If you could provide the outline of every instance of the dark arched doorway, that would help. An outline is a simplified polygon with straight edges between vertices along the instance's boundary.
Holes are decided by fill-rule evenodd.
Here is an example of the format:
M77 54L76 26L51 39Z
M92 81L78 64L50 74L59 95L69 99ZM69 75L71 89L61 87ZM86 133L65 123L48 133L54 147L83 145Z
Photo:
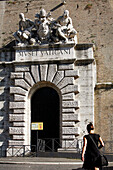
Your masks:
M54 138L59 140L60 136L60 103L59 96L57 92L57 91L50 87L43 87L39 89L33 94L33 95L31 99L31 122L43 122L43 131L38 131L38 137L40 139L44 139L46 142L48 137L50 139ZM32 130L31 133L31 145L36 145L37 143L37 137L36 133L37 133L35 130Z

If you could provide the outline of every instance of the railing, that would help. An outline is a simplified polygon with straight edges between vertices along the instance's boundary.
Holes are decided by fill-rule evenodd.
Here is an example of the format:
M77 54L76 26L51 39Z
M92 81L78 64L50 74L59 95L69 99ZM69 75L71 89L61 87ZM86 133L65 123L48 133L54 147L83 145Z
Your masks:
M13 156L18 156L23 157L27 156L29 157L38 156L38 153L41 152L58 152L56 151L60 150L60 152L65 151L73 150L77 153L81 153L83 144L83 141L77 139L73 141L65 140L61 140L53 138L52 139L48 138L50 139L45 138L47 139L38 139L38 145L7 145L9 146L4 145L0 147L0 157ZM113 154L113 141L107 141L105 143L105 147L101 150L105 153L108 154Z
M22 157L27 156L38 156L38 153L41 152L57 152L59 148L61 148L65 151L73 148L75 151L80 153L81 151L82 145L80 148L81 141L77 140L73 141L64 140L60 141L59 139L53 138L49 139L51 138L46 138L44 139L38 139L38 145L7 145L9 146L4 145L0 147L0 155L1 157L10 156L18 156Z

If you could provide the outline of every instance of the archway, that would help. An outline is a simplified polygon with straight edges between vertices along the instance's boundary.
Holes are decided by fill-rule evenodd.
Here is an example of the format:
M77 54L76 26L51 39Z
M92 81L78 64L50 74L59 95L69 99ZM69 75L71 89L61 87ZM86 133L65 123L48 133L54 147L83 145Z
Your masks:
M43 122L43 131L38 131L38 138L41 139L54 138L59 140L60 136L60 101L59 96L57 92L57 91L50 87L43 87L39 89L38 89L33 95L31 99L31 122ZM37 137L35 129L34 132L32 129L31 134L31 145L36 145L37 143Z

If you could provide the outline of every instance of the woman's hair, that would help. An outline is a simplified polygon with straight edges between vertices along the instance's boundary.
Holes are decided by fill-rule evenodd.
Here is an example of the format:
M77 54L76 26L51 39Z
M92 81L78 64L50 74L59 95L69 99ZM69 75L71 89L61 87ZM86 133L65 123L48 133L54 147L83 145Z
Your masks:
M88 133L92 130L94 130L94 127L92 123L91 122L87 125L87 129Z

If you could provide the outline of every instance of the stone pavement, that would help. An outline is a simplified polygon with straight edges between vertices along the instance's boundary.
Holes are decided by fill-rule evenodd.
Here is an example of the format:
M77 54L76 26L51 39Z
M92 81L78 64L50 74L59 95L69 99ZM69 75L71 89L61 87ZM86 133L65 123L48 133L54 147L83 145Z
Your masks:
M44 170L83 170L82 166L83 162L79 159L65 158L58 158L42 157L4 157L0 158L0 170L4 170L4 168L8 170L12 169L13 170L18 170L24 168L22 169L26 170L29 168L29 170L35 170L39 169ZM109 166L107 167L103 167L102 170L113 170L113 162L109 162Z
M77 164L82 166L83 162L79 159L67 158L58 158L42 157L1 157L0 160L0 164L38 164L36 165L40 164L38 165L44 164L48 164L46 165L51 164L55 165L60 164L70 164L77 165ZM109 166L113 166L113 162L109 162Z
M82 161L79 159L63 158L58 158L42 157L3 157L1 158L0 159L0 164L4 164L2 163L7 164L75 164L75 165L77 164L82 165Z

